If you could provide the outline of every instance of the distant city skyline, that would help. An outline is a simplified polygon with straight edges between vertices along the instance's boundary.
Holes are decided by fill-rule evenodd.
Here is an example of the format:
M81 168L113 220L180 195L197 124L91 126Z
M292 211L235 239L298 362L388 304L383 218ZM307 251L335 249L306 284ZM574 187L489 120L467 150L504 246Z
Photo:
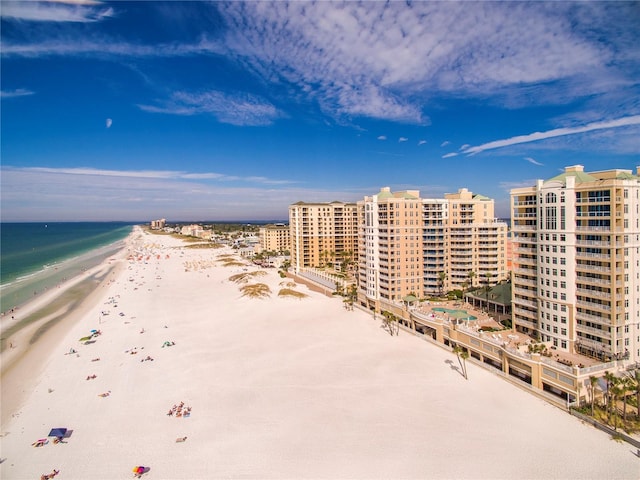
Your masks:
M174 221L237 221L287 219L288 205L297 202L358 201L388 185L393 191L418 190L423 198L440 198L463 187L496 200L496 217L509 218L509 190L558 175L568 165L582 164L587 172L621 167L634 171L640 160L640 2L317 2L114 2L65 0L61 1L1 2L1 221L137 221L163 218Z

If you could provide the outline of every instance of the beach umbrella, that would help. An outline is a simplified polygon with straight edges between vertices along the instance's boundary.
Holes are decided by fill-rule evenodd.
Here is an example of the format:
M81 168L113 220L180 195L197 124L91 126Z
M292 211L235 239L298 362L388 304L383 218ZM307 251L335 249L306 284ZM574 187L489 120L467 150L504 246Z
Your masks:
M60 438L64 437L67 431L67 428L52 428L48 436L51 437L55 437Z

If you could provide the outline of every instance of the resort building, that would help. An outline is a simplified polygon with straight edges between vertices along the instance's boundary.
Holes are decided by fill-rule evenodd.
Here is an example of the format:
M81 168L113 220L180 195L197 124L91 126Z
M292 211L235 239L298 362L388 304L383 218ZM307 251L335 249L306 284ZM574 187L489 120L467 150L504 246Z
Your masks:
M533 336L559 350L587 355L605 361L625 359L640 361L640 168L636 171L616 169L586 173L582 165L566 167L562 174L545 181L539 179L534 186L511 190L511 213L514 250L512 286L513 325L519 331Z
M159 230L164 229L166 224L166 220L163 218L164 219L153 220L151 221L150 228L153 230Z
M269 224L259 228L259 237L260 251L281 252L289 251L291 248L291 239L289 225L278 223L280 224Z
M289 206L289 221L291 266L296 274L307 268L320 268L332 263L337 269L345 256L355 259L357 254L357 215L356 204L335 201L327 203L312 203L298 202Z
M494 203L492 199L461 189L455 194L446 194L444 199L422 199L417 191L392 192L385 186L379 193L358 202L359 232L358 280L361 304L373 309L380 309L379 302L401 303L410 296L423 297L458 289L465 290L482 285L490 286L508 278L506 266L506 246L507 224L494 218Z

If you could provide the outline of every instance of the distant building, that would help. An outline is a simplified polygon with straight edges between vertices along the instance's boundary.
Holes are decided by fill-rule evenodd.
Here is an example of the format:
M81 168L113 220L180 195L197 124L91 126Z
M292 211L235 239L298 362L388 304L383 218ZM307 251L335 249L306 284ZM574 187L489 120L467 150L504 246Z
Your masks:
M640 167L635 171L616 169L586 173L582 165L566 167L563 173L545 181L539 179L534 186L511 190L511 209L514 261L512 288L513 321L518 330L535 336L561 350L590 355L603 360L620 359L640 360Z
M166 220L163 218L164 219L155 220L151 221L151 225L150 225L152 230L160 230L164 229L166 224Z
M283 224L269 224L259 228L259 242L261 251L282 252L289 251L291 248L291 238L289 225Z
M296 273L307 267L321 267L331 263L336 263L340 261L340 255L347 253L356 258L357 242L357 213L356 204L336 201L328 203L312 203L298 202L289 206L289 222L291 246L290 250L292 267Z

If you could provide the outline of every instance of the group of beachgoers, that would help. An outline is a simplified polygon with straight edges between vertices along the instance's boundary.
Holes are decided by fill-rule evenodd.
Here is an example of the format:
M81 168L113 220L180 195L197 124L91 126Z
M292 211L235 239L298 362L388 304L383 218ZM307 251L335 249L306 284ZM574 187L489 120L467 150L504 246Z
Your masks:
M191 406L185 406L184 402L180 402L180 404L174 404L171 409L168 410L167 416L183 417L185 418L190 416L191 410Z

